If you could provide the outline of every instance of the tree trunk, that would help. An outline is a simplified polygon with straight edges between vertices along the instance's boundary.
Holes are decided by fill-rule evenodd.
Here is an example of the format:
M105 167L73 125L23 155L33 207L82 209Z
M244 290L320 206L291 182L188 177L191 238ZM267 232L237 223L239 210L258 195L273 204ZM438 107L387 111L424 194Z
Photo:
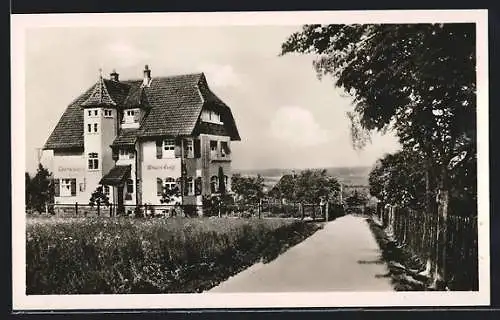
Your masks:
M428 158L425 162L426 169L425 172L425 185L426 189L425 198L425 212L427 220L424 231L424 247L427 254L426 261L426 270L421 274L430 278L434 277L436 266L435 262L437 259L437 254L435 242L437 238L436 232L438 228L436 224L436 215L433 196L432 166L431 161Z
M447 263L447 236L449 193L447 182L448 174L445 164L441 167L439 186L436 198L438 209L438 222L437 226L438 228L436 240L436 246L437 256L435 260L435 267L432 287L438 290L442 290L446 289L447 283L446 265Z

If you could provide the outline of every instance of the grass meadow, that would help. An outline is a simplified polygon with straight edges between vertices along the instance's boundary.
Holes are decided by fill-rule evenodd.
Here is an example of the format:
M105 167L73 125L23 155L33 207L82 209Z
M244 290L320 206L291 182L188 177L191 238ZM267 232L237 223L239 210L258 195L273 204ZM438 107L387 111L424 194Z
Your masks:
M179 218L157 219L109 218L33 218L29 217L26 226L26 280L27 294L101 294L154 293L193 293L207 290L258 261L269 262L288 248L300 242L321 228L321 224L288 219L226 218Z

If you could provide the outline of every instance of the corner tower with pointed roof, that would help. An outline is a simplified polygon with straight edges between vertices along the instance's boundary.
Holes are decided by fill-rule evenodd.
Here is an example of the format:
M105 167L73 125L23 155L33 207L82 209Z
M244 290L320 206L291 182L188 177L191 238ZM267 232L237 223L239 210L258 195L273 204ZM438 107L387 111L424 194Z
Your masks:
M54 151L53 167L55 190L55 204L88 204L91 193L101 184L119 212L133 213L134 206L148 204L168 211L170 205L177 204L202 206L202 196L220 193L219 186L225 185L230 193L231 163L231 142L241 140L230 108L211 91L203 73L188 74L165 77L152 77L150 68L146 65L141 79L120 81L115 69L110 75L110 79L104 79L100 74L97 82L69 105L46 142L44 149ZM171 188L178 186L182 193L170 203L162 203L161 194L164 187ZM225 184L219 184L219 179L225 179Z
M86 185L82 192L90 197L90 193L94 191L98 185L103 175L111 170L114 166L114 161L109 151L109 147L117 136L119 123L118 120L120 111L118 108L118 102L112 97L102 76L102 71L100 70L98 81L94 86L88 98L81 104L84 121L84 155L86 164ZM107 82L119 81L115 77L111 76L113 80ZM105 191L111 190L108 186ZM109 191L111 197L111 191Z

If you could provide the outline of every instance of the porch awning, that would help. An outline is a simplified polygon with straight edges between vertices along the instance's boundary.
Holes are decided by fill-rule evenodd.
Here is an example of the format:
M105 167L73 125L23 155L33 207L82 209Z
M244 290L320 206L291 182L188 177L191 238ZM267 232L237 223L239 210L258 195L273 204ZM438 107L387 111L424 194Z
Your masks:
M116 165L100 180L100 184L103 185L109 185L114 186L123 185L125 182L130 176L131 170L131 165Z

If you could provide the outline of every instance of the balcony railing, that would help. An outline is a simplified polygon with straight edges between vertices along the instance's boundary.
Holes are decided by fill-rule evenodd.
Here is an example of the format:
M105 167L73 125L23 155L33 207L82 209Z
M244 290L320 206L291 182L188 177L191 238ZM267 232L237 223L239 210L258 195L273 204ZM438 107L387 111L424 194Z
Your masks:
M217 152L211 152L210 155L210 160L213 161L231 161L231 156L230 154L226 154Z

